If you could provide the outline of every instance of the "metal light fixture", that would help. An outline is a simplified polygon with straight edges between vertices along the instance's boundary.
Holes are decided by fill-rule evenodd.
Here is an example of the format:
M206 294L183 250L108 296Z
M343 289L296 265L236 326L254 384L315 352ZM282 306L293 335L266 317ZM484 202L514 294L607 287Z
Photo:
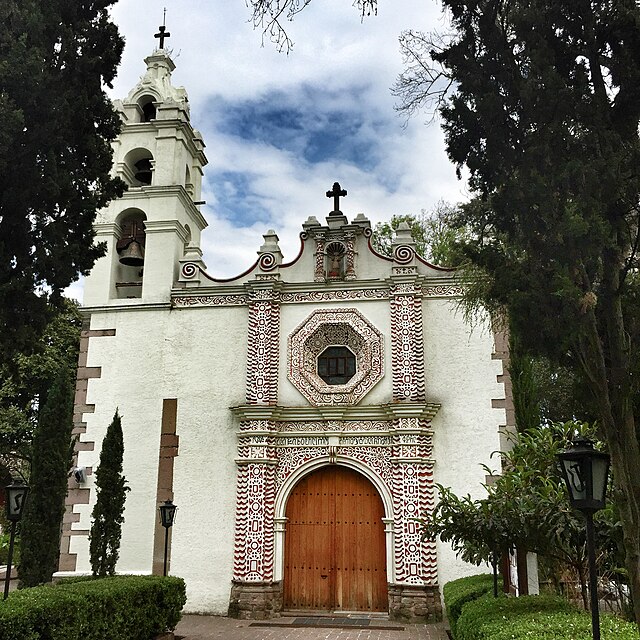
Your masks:
M600 632L594 533L593 524L593 513L605 507L605 501L610 458L608 454L594 450L593 441L583 438L577 438L570 448L558 454L562 474L569 493L570 502L573 507L583 512L586 520L587 546L589 563L592 624L592 632L594 640L600 640Z
M164 562L163 575L166 576L167 574L168 540L169 528L173 526L175 519L175 514L178 507L170 500L166 500L163 504L159 506L160 516L162 526L165 528Z
M6 487L6 515L11 524L10 544L9 549L5 579L4 592L4 600L8 597L11 575L13 555L16 527L22 516L29 488L26 484L17 483L14 479L11 484Z

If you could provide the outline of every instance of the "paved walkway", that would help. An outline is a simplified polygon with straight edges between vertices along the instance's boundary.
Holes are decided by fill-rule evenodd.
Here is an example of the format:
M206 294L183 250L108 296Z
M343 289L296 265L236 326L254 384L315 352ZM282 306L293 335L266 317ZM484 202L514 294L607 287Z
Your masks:
M370 626L393 627L382 629L353 629L322 627L300 627L282 626L292 623L294 618L280 618L262 622L247 620L238 620L224 617L210 616L184 615L175 632L176 637L182 637L186 640L392 640L448 640L443 624L401 624L382 619L371 619ZM259 624L264 626L250 626Z

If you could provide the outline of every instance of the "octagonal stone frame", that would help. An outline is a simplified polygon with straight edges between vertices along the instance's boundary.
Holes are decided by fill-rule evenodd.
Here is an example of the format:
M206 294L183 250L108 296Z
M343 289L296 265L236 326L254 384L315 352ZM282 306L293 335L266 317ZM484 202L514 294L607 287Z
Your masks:
M357 310L352 308L329 310L316 310L297 327L288 338L288 378L297 390L314 406L341 405L355 405L384 377L384 341L382 333ZM350 349L356 357L356 373L345 385L329 385L318 376L316 362L318 357L328 346L344 346Z

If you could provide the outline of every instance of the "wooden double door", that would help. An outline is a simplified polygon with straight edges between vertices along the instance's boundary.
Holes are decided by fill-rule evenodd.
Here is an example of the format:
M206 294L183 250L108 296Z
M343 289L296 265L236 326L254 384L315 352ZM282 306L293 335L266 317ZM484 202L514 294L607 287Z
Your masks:
M300 480L294 488L288 500L286 512L287 519L285 544L284 609L304 609L330 611L388 611L388 604L383 502L373 484L361 474L346 467L331 465L311 473Z

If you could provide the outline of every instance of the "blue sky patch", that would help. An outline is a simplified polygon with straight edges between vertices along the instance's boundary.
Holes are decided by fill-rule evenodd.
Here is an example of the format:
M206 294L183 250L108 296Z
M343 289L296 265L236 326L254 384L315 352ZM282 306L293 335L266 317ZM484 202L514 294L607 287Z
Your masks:
M362 88L354 88L347 95L341 94L333 96L321 88L307 85L295 93L271 92L255 99L233 102L224 102L217 98L212 103L209 115L216 118L215 127L223 133L246 141L269 145L279 150L286 151L310 164L326 162L346 162L368 172L376 167L382 157L384 141L384 122L380 115L367 110L359 98Z
M263 222L267 223L270 219L271 214L264 206L264 199L253 192L251 186L254 176L245 172L224 171L210 174L208 178L208 183L218 199L216 210L218 214L232 222L236 227L248 227L257 222Z

